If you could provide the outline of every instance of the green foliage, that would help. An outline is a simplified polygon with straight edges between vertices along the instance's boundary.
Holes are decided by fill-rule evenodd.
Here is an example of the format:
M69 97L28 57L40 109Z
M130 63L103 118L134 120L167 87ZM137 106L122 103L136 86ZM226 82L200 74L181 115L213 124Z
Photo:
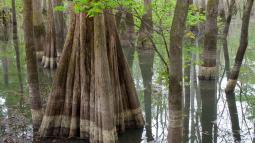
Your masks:
M205 22L206 19L205 12L202 11L201 13L201 11L197 6L193 4L194 5L190 5L187 18L187 25L190 26L195 26L200 23L203 22Z

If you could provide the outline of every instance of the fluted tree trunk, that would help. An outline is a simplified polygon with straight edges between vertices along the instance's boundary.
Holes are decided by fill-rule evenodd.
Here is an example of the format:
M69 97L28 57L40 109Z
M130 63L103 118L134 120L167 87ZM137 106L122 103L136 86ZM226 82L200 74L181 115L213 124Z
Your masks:
M248 0L245 6L243 14L242 22L241 35L240 39L240 43L236 56L234 65L229 75L229 79L227 83L226 90L225 88L226 93L229 93L234 92L236 86L240 71L243 60L248 44L248 33L250 20L250 16L254 1L255 0Z
M170 38L170 48L169 52L170 58L169 60L170 64L169 70L170 74L169 98L169 118L168 137L168 141L169 143L173 143L182 142L183 119L182 104L182 99L183 101L182 94L182 45L187 15L190 2L189 0L177 0L177 3L175 9L174 16L171 29Z
M52 0L48 0L48 7L47 22L48 24L46 37L47 43L45 44L44 55L42 59L42 63L45 69L46 68L55 69L57 66L57 49L56 34L54 18L53 7Z
M217 74L216 60L217 44L217 38L218 30L217 26L218 6L219 0L208 0L207 4L206 17L205 32L204 47L202 57L203 64L200 66L199 73L199 78L205 80L211 80L216 78Z
M135 88L128 66L128 64L124 56L120 45L120 41L117 32L115 19L110 10L93 18L89 18L83 13L79 14L71 13L69 28L60 62L54 78L53 90L49 97L45 113L40 130L40 137L46 137L50 136L55 137L76 137L87 140L92 143L96 142L111 143L117 142L117 133L123 132L128 128L138 128L144 126L144 121Z
M16 55L16 65L18 74L18 78L20 87L20 94L22 95L24 91L23 90L23 82L22 73L20 59L19 41L18 34L17 22L16 13L16 0L12 0L12 14L13 30L13 39L14 47Z
M29 94L31 101L31 110L33 123L35 131L38 129L41 122L42 116L42 108L39 87L38 75L36 57L36 53L34 41L33 20L32 1L33 0L23 0L24 5L23 9L24 13L24 22L25 42L25 49L26 57L27 71L28 75L27 75L29 87Z

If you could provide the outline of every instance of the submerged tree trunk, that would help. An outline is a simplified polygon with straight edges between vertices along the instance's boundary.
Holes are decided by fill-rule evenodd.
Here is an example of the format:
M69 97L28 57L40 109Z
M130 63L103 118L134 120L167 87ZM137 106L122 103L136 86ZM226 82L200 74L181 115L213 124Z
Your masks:
M57 52L56 37L56 33L54 20L54 16L53 9L52 0L48 0L48 16L47 14L48 20L48 24L46 38L47 41L45 49L43 58L42 59L42 63L45 69L46 68L55 69L57 66Z
M38 73L37 69L36 54L35 46L33 38L34 37L33 30L33 21L32 4L32 0L23 0L24 6L23 10L24 12L24 22L25 42L25 46L26 58L28 78L29 90L29 95L31 99L31 106L32 118L35 131L39 128L42 118L42 108L40 95L39 88Z
M53 90L49 97L45 113L40 130L40 137L46 137L52 136L55 137L76 137L87 140L92 143L97 142L112 143L117 142L117 133L125 131L128 128L138 128L144 126L144 121L133 81L129 70L128 65L121 48L114 17L109 10L103 14L99 15L94 18L89 18L84 14L75 14L72 11L68 32L64 46L63 52L60 60L59 67L56 72L53 86Z
M188 0L177 0L173 21L171 29L170 38L170 48L169 52L170 56L170 68L169 66L170 72L170 77L169 98L169 117L168 138L168 142L171 143L182 142L182 138L183 122L182 101L182 44L184 33L187 15L190 1Z
M239 142L241 141L241 137L240 132L241 132L239 122L238 113L236 103L235 97L234 93L229 93L227 96L227 102L230 115L231 122L232 126L232 130L235 141L235 142Z
M16 56L16 64L18 75L19 82L20 88L20 93L22 96L24 92L23 89L23 83L22 74L20 60L20 54L19 45L18 30L17 26L16 11L16 3L15 1L17 0L12 0L12 14L13 30L13 40Z
M225 66L227 77L229 77L230 69L230 64L229 55L228 48L228 44L227 37L228 39L229 30L233 14L234 14L235 2L235 0L231 0L231 2L229 6L227 17L224 15L226 15L224 11L225 10L222 10L221 15L222 18L224 23L225 23L223 34L224 34L223 41L224 59L225 57Z
M34 0L32 1L33 3L33 24L34 34L35 48L38 55L41 56L44 50L44 47L46 31L43 19L42 10L42 0Z
M205 30L205 35L203 56L203 63L200 68L199 74L199 78L203 80L208 80L215 79L217 75L216 59L217 43L217 37L218 31L217 24L218 6L219 0L208 0L207 5L206 21Z
M225 88L226 93L230 93L233 92L236 86L237 82L241 67L243 60L248 44L248 34L250 19L250 15L253 5L254 0L248 0L244 10L242 22L241 34L240 43L236 56L234 66L231 71L229 77L229 79L227 83L226 90Z

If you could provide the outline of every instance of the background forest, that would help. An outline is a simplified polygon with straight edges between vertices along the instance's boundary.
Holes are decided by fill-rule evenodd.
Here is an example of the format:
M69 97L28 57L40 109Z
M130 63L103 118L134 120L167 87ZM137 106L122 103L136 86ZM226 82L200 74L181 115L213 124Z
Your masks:
M0 142L9 143L52 142L73 142L112 143L116 142L125 143L174 143L183 142L187 143L234 142L255 143L255 137L255 50L255 13L254 0L0 0Z

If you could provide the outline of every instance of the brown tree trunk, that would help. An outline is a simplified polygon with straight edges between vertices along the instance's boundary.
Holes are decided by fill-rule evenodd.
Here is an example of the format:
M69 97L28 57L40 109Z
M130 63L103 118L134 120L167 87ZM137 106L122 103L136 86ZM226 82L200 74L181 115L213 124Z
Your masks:
M112 143L117 142L117 133L125 131L128 128L138 128L143 126L144 122L140 106L133 81L128 66L128 64L124 56L120 45L120 41L117 32L115 20L113 14L105 14L112 12L108 11L103 14L99 15L94 18L89 18L84 14L74 14L72 11L70 25L58 69L57 69L53 85L53 90L49 97L45 113L40 130L40 136L45 137L53 136L54 137L77 137L82 139L86 139L90 142L97 142Z
M182 142L183 119L182 106L182 44L184 33L187 15L190 1L188 0L177 0L173 21L171 29L170 38L170 51L169 49L170 59L169 58L170 65L169 69L170 75L169 97L169 117L168 138L168 142L171 143Z
M65 26L64 13L60 11L55 11L54 14L54 19L56 35L56 46L59 53L61 53L61 52L63 48L65 37ZM54 7L58 6L63 5L63 0L54 0L53 3L53 5Z
M31 100L31 106L32 118L35 131L37 130L41 122L42 116L42 108L40 95L39 88L38 73L37 69L36 54L35 46L33 38L34 37L33 30L33 21L32 4L32 0L23 0L24 6L23 10L24 12L24 22L25 42L25 46L26 58L28 78L29 89L29 93Z
M41 56L44 50L44 47L46 31L43 19L42 10L42 0L33 0L33 22L34 34L34 38L36 51L39 57L40 56Z
M47 41L46 46L44 53L44 55L42 59L42 63L45 69L46 68L55 69L57 66L57 52L56 37L56 33L54 20L54 16L53 9L52 0L48 0L48 16L47 14L48 20L48 24L46 38Z
M22 74L20 60L20 54L19 45L18 30L17 26L16 11L16 0L12 0L12 14L13 30L13 40L16 56L16 64L18 75L19 82L20 88L20 93L22 96L24 92L23 89L23 83Z
M240 70L243 60L248 44L248 34L250 18L251 8L252 10L254 0L248 0L244 10L242 22L241 35L240 41L240 45L237 52L234 65L230 73L229 78L225 91L226 93L230 93L233 92L236 86L238 78L240 71Z
M208 0L207 5L206 19L205 32L204 49L202 57L203 59L203 64L200 66L199 77L202 80L208 80L215 79L217 75L216 59L217 43L217 35L218 33L217 24L218 6L219 0Z
M225 66L227 77L229 77L230 69L230 64L228 48L228 44L227 37L228 39L229 30L233 14L234 14L234 10L236 2L235 1L237 0L231 0L228 11L227 16L228 17L224 16L227 14L223 11L225 10L222 10L221 15L222 18L224 23L225 23L223 34L224 34L223 41L223 46L225 62Z
M152 44L150 40L150 39L152 35L153 29L152 12L152 1L150 0L144 0L145 13L142 18L141 23L141 27L138 34L139 34L138 37L138 43L137 48L139 49L143 49L152 48Z

